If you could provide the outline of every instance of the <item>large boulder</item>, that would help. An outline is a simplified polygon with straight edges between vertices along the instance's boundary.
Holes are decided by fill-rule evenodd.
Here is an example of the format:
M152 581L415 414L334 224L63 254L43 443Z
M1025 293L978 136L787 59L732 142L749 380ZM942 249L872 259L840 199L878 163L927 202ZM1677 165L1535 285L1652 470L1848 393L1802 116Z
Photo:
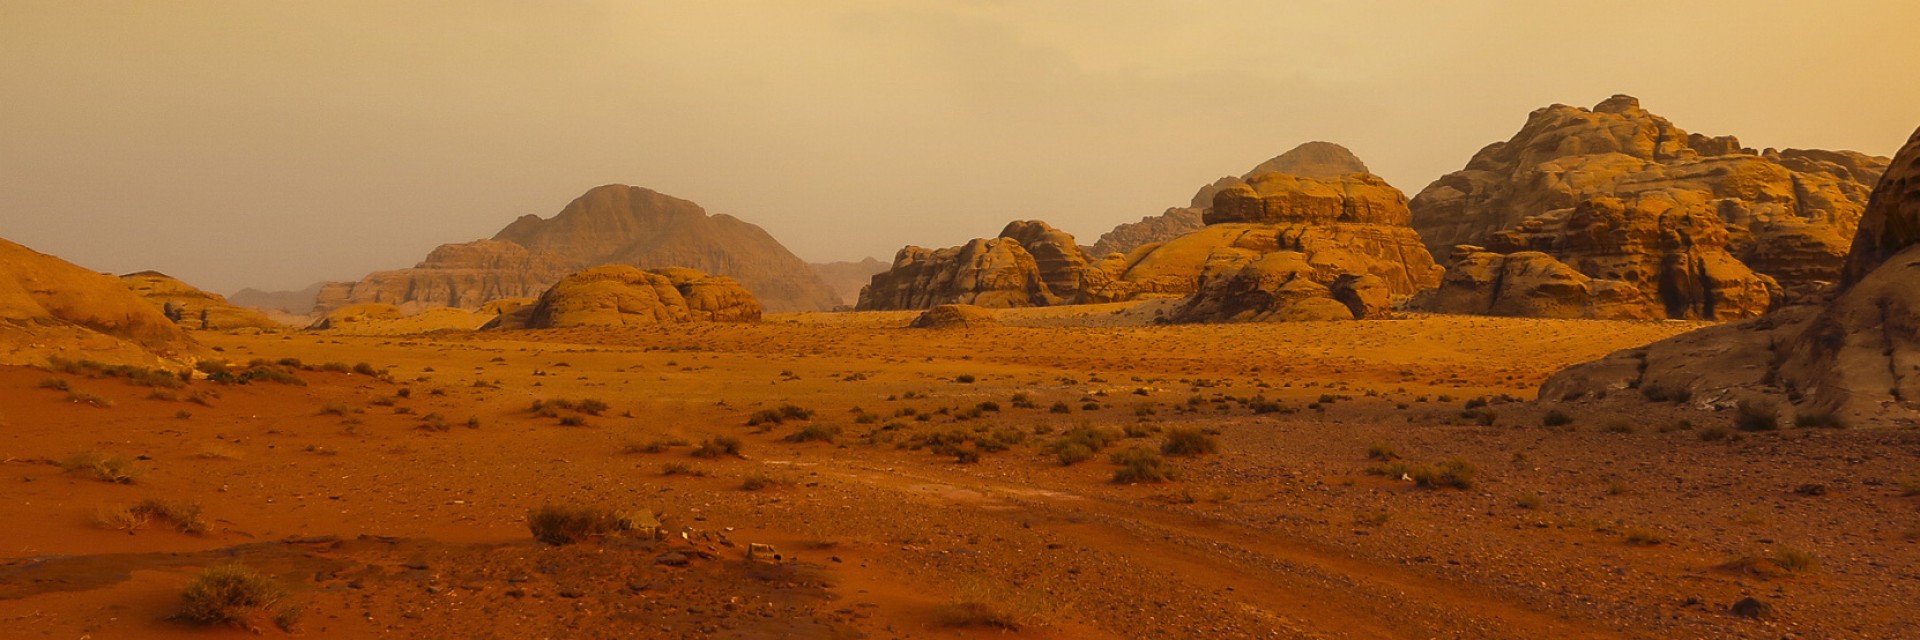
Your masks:
M1590 110L1561 105L1536 110L1513 139L1484 147L1463 169L1438 179L1411 200L1412 224L1435 254L1457 245L1479 245L1496 252L1541 251L1595 279L1615 280L1639 289L1671 318L1735 319L1759 314L1784 297L1803 298L1839 278L1850 238L1861 219L1870 187L1887 165L1887 159L1846 151L1745 149L1731 136L1710 137L1689 133L1645 110L1630 96L1614 96Z
M5 240L0 240L0 364L43 364L48 356L129 364L154 364L191 357L202 352L198 344L160 310L114 277L97 273Z
M918 315L910 325L912 328L933 329L981 328L1001 325L990 310L978 306L961 304L938 305Z
M1088 274L1095 271L1089 254L1075 243L1072 236L1038 221L1016 221L1006 226L998 237L975 239L963 245L933 250L910 246L897 253L891 269L873 276L869 285L861 292L858 310L928 309L943 304L968 304L991 308L1005 308L1080 303Z
M1563 370L1548 379L1541 389L1541 399L1556 402L1680 399L1697 406L1723 408L1739 404L1775 412L1790 420L1846 423L1857 426L1920 426L1920 225L1920 138L1918 130L1901 150L1872 193L1847 260L1847 279L1829 302L1791 307L1753 319L1696 331Z
M1274 251L1249 260L1216 262L1202 279L1201 288L1170 315L1169 320L1175 322L1257 322L1350 320L1369 317L1382 317L1387 313L1386 288L1379 277L1371 275L1343 274L1335 278L1332 286L1322 283L1306 254L1296 251Z
M534 304L502 315L485 328L519 328L538 329L595 326L660 326L698 321L721 322L758 322L763 310L752 294L733 279L684 268L643 270L623 264L591 268L568 276L544 292Z
M775 311L829 310L841 303L832 290L802 261L761 228L724 214L710 215L696 203L637 187L609 185L589 190L551 218L528 215L515 220L490 239L439 247L412 269L373 273L357 283L335 283L319 292L318 307L323 310L352 304L383 303L411 309L440 306L475 308L494 299L536 296L568 274L593 266L619 264L647 268L682 266L735 278Z
M259 311L230 304L226 298L194 287L179 280L155 271L144 271L121 276L122 282L137 294L162 310L163 314L178 325L189 329L216 330L247 329L276 330L287 328Z

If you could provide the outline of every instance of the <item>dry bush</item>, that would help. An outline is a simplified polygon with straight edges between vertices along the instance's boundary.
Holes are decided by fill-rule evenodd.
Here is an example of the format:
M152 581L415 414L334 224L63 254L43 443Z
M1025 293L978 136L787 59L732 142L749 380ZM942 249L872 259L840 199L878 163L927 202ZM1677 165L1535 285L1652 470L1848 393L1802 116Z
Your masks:
M144 471L144 467L135 460L120 456L110 455L95 449L87 449L73 453L66 459L60 462L59 466L68 472L82 475L106 482L122 484L133 484Z
M1218 453L1220 447L1217 439L1198 429L1184 428L1177 428L1168 431L1166 439L1161 448L1163 454L1181 456L1189 456Z
M228 625L257 630L257 622L285 598L285 589L274 580L240 564L229 564L208 568L183 590L179 618L195 623ZM273 621L284 630L289 630L301 618L301 609L288 604L272 614Z
M691 456L710 459L725 456L741 457L742 442L737 438L726 436L715 436L702 441L700 445L691 452Z
M1111 461L1121 466L1114 474L1112 481L1119 484L1148 483L1158 483L1179 479L1180 470L1166 462L1157 451L1147 448L1137 446L1111 455Z
M547 504L528 512L528 524L533 537L543 543L558 546L582 541L592 537L606 535L623 529L623 519L614 510L596 507L570 506Z

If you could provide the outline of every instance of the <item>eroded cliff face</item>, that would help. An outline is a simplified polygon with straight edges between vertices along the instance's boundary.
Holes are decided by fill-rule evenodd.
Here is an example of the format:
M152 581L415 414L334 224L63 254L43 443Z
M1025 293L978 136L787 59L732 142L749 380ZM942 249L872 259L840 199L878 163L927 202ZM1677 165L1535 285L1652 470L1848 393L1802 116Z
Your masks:
M162 305L143 298L119 279L101 274L0 238L0 364L44 365L49 357L98 360L108 363L150 365L173 363L199 355L204 351L183 329L163 314Z
M1801 298L1838 279L1849 240L1860 221L1870 187L1886 167L1886 159L1845 151L1744 149L1735 138L1690 134L1642 108L1632 97L1616 96L1590 110L1558 105L1535 111L1514 139L1485 147L1460 171L1441 177L1411 200L1412 224L1435 255L1450 255L1461 244L1497 253L1538 251L1609 287L1630 286L1640 290L1623 298L1653 300L1661 318L1739 319L1763 313L1783 298ZM1446 304L1432 310L1461 313L1498 313L1487 308ZM1616 317L1619 311L1603 304L1597 317ZM1439 296L1462 301L1468 296Z
M1673 400L1707 408L1726 408L1744 404L1752 411L1774 414L1784 422L1818 421L1873 427L1920 425L1920 134L1918 130L1894 159L1872 193L1852 242L1840 288L1831 300L1790 307L1749 320L1707 328L1563 370L1542 385L1541 400L1551 402L1637 402Z
M1078 246L1071 235L1038 221L1014 221L995 238L979 238L959 246L934 250L910 246L897 253L892 268L873 276L870 284L861 292L858 310L929 309L939 305L960 304L991 308L1005 308L1080 303L1092 257Z
M709 215L695 203L638 187L611 184L588 191L550 219L524 215L488 240L440 246L415 268L374 273L356 283L335 283L321 289L317 307L323 310L354 304L381 303L412 309L440 306L475 308L496 299L536 296L568 274L596 265L615 264L643 267L687 267L737 278L775 311L828 310L839 303L838 297L810 268L759 227L726 215Z
M1304 177L1328 179L1356 173L1370 173L1365 163L1343 146L1327 142L1307 142L1260 164L1242 176L1225 176L1197 190L1187 206L1168 208L1160 215L1144 217L1140 221L1118 225L1098 238L1093 247L1093 254L1103 258L1113 253L1126 254L1144 245L1168 241L1206 226L1203 216L1212 208L1216 194L1229 188L1246 185L1248 179L1261 174L1274 173Z

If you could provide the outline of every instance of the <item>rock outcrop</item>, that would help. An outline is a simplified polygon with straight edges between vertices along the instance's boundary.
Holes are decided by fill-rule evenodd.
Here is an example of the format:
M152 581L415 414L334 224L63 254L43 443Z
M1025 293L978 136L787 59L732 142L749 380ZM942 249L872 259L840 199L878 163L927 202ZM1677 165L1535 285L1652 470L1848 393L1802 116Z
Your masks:
M277 330L286 327L257 311L230 304L226 298L194 287L179 280L155 271L144 271L121 276L122 282L136 293L161 310L163 315L180 326L191 329L214 330L248 329Z
M1413 225L1436 256L1464 244L1499 253L1540 251L1593 279L1636 288L1659 318L1737 319L1761 314L1783 297L1800 298L1839 278L1848 240L1859 223L1869 189L1886 166L1886 159L1845 151L1746 149L1735 138L1694 135L1645 110L1630 96L1614 96L1590 110L1561 105L1536 110L1515 138L1481 149L1463 170L1441 177L1412 200ZM1474 307L1437 307L1440 312L1487 313Z
M127 364L149 365L199 355L200 347L180 327L163 315L159 307L137 295L117 278L97 273L5 240L0 240L0 364L43 364L49 356Z
M624 265L606 265L569 275L543 293L533 304L505 314L486 327L539 329L593 326L661 326L698 321L719 322L758 322L763 310L752 294L731 278L685 268L640 269Z
M1276 173L1311 178L1329 179L1356 173L1364 174L1371 173L1363 162L1343 146L1326 142L1308 142L1258 165L1241 177L1225 176L1199 189L1186 207L1169 208L1159 215L1142 218L1139 222L1121 224L1101 236L1093 246L1093 255L1104 257L1115 253L1126 254L1141 246L1168 241L1206 226L1203 216L1212 208L1217 193L1232 187L1245 186L1248 179L1264 173Z
M1198 322L1376 318L1387 316L1393 303L1438 284L1442 272L1408 224L1410 216L1404 194L1370 173L1345 173L1321 178L1269 172L1225 182L1201 217L1208 225L1173 239L1096 260L1065 233L1037 222L1012 222L997 238L976 240L959 247L936 250L909 247L901 251L892 270L876 276L862 298L861 309L924 309L943 304L969 304L994 308L1187 298L1169 319L1178 322Z
M873 276L869 285L861 292L858 310L927 309L944 304L970 304L991 309L1081 303L1088 273L1098 271L1091 266L1093 257L1078 246L1071 235L1038 221L1016 221L1007 225L997 237L974 239L967 244L934 250L909 245L897 253L892 268Z
M989 310L973 305L949 304L937 306L922 313L910 324L911 328L932 329L981 328L1001 325Z
M1862 426L1920 426L1920 223L1920 131L1916 131L1873 191L1855 235L1841 288L1829 302L1791 307L1754 319L1707 328L1563 370L1550 378L1541 388L1541 399L1548 402L1678 400L1700 407L1719 408L1746 405L1746 411L1773 414L1785 421Z
M840 303L830 288L805 264L759 227L724 214L709 215L695 203L638 187L610 185L589 190L553 217L522 216L490 239L439 247L413 269L374 273L356 283L334 283L319 292L318 307L324 310L352 304L383 303L410 309L443 306L474 308L495 299L536 296L568 274L593 266L612 264L646 267L684 266L735 278L775 311L828 310Z

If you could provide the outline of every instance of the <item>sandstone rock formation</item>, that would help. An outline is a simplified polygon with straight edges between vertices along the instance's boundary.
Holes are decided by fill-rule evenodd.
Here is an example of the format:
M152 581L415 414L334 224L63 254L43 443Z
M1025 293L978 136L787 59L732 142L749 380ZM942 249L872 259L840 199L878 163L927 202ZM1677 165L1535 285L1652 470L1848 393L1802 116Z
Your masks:
M911 328L934 329L967 328L977 328L999 326L1000 324L990 311L979 306L959 304L946 304L937 306L920 314L911 324Z
M538 329L592 326L656 326L700 321L723 322L758 322L763 310L752 294L731 278L685 268L644 270L624 265L609 265L592 268L567 276L543 293L534 304L500 316L486 328L519 328Z
M1343 146L1326 142L1308 142L1258 165L1241 177L1226 176L1199 189L1186 207L1169 208L1160 215L1142 218L1139 222L1121 224L1101 236L1093 247L1093 255L1103 257L1115 253L1125 254L1143 245L1168 241L1205 226L1202 215L1213 206L1215 196L1222 190L1246 184L1246 180L1263 173L1277 173L1310 178L1335 178L1354 173L1370 173L1366 165Z
M364 303L347 305L330 310L307 328L311 330L332 330L343 329L350 325L397 321L407 316L403 310L395 305L380 303Z
M1886 166L1886 159L1845 151L1744 149L1735 138L1690 134L1642 108L1634 97L1614 96L1590 110L1558 105L1535 111L1513 139L1485 147L1460 171L1441 177L1412 200L1413 225L1436 256L1464 244L1499 253L1540 251L1591 278L1640 289L1632 298L1649 301L1642 309L1623 311L1628 317L1735 319L1761 314L1783 297L1802 297L1839 277L1848 241L1860 220L1869 188ZM1438 312L1491 313L1485 308L1440 306Z
M1607 400L1615 401L1678 400L1702 407L1724 408L1744 403L1750 411L1776 414L1785 421L1843 423L1859 426L1920 426L1920 223L1920 131L1915 132L1874 189L1854 239L1841 289L1830 302L1790 307L1755 319L1703 329L1558 372L1543 385L1540 399L1552 402Z
M892 270L876 276L862 298L861 309L923 309L957 303L993 308L1095 303L1190 297L1169 319L1180 322L1377 318L1386 315L1393 302L1438 284L1441 271L1411 228L1405 195L1370 173L1346 173L1322 178L1267 172L1224 184L1202 217L1209 225L1176 238L1096 260L1067 234L1036 221L1014 222L993 239L977 239L964 246L935 250L910 247L901 251Z
M870 282L873 275L883 272L889 268L889 264L873 257L868 257L859 261L841 261L825 263L810 263L809 265L822 281L826 283L845 307L850 308L858 302L860 290Z
M150 365L197 355L201 349L182 329L163 315L157 306L140 297L114 277L97 273L5 240L0 240L0 364L44 364L48 356L93 359L113 363Z
M121 276L122 283L163 311L163 315L179 325L190 329L223 330L249 328L265 330L286 328L260 312L230 304L226 298L199 289L159 272L144 271Z
M1004 308L1077 303L1086 285L1085 278L1091 268L1092 256L1079 248L1072 236L1038 221L1016 221L1006 226L998 237L976 239L964 245L934 250L910 246L897 253L892 268L874 276L860 295L858 310L927 309L943 304L968 304L992 308Z
M552 218L522 216L490 239L439 247L413 269L374 273L356 283L333 283L318 294L321 310L359 303L385 303L411 309L439 306L475 308L493 299L536 296L568 274L597 265L620 264L641 267L683 266L734 277L776 311L827 310L839 303L831 290L800 260L759 227L723 214L709 215L696 204L639 187L609 185L589 190Z

